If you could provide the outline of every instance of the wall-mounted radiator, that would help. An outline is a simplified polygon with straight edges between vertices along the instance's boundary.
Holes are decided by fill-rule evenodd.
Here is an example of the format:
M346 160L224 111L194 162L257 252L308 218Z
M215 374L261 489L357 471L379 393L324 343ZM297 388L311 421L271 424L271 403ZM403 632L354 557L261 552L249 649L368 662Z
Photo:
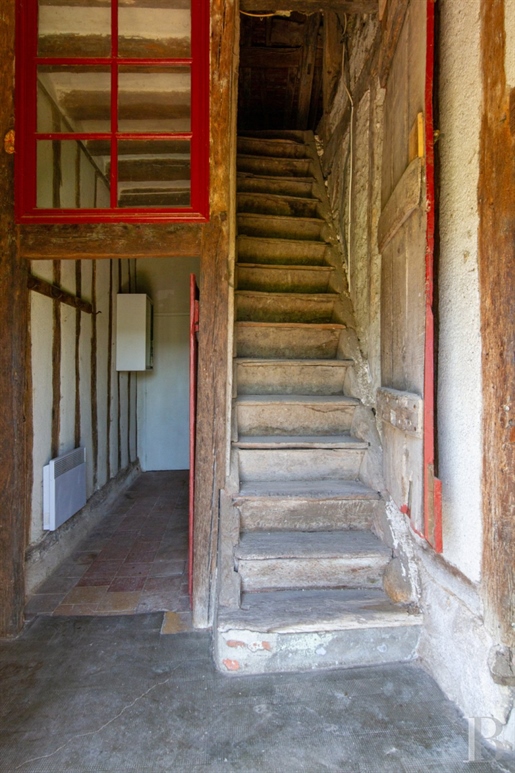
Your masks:
M77 448L69 453L52 460L43 469L43 498L44 530L55 530L86 504L86 448Z

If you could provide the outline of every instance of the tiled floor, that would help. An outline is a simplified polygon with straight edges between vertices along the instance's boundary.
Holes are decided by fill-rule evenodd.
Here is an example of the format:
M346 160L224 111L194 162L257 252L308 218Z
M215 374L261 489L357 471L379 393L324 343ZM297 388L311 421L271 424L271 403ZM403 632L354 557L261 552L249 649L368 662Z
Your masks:
M63 615L104 615L135 614L161 611L177 613L176 624L184 630L190 627L187 581L188 501L188 471L165 471L143 473L126 493L120 497L99 525L84 541L70 559L63 563L29 600L26 609L27 618L42 614Z

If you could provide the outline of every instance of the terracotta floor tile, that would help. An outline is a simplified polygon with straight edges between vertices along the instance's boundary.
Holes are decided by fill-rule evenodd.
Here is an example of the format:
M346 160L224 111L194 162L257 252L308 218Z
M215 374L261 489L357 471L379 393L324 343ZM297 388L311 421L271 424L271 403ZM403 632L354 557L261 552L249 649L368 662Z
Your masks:
M106 593L100 602L96 605L99 611L110 612L114 612L128 610L136 610L141 595L140 592L134 591L130 591L128 592L116 592Z
M179 593L182 581L180 577L161 576L159 577L148 577L145 584L145 590L153 592L170 592Z
M64 604L88 604L95 603L106 594L108 585L103 586L85 587L76 587L67 594L64 599Z
M65 597L66 593L41 594L36 594L32 596L26 606L25 610L27 615L30 616L42 614L51 614L62 602Z
M114 574L111 573L107 575L93 576L88 576L86 575L79 579L76 585L76 587L84 588L89 587L101 587L108 586L114 578Z
M101 552L98 556L97 560L102 561L124 560L127 558L130 549L129 546L120 546L116 548L107 548Z
M168 612L170 611L164 613L163 621L161 629L161 634L166 635L180 633L193 630L192 625L191 613L177 612Z
M175 559L171 560L157 560L153 562L149 571L148 576L152 578L163 577L172 577L184 575L186 570L186 561L183 559Z
M91 551L85 550L87 551L79 551L73 555L73 559L76 563L81 564L89 564L93 563L96 559L100 551Z
M143 577L147 577L152 566L152 562L135 562L125 561L118 571L117 576L122 577L138 576Z
M157 550L152 550L150 551L137 549L139 550L131 550L126 557L126 562L139 563L143 563L152 562L156 558Z
M99 560L95 561L87 570L85 576L91 577L94 576L110 575L114 576L122 565L124 560L118 559L116 560L104 560L106 561Z
M108 588L108 593L134 591L141 591L145 585L146 577L116 577Z
M53 611L53 616L95 616L97 613L97 607L93 604L62 604Z

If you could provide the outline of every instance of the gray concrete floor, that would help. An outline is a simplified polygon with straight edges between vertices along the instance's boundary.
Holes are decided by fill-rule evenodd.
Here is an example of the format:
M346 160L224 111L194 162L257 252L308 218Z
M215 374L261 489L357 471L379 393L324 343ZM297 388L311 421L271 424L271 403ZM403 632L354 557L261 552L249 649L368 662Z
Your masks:
M515 762L504 759L495 760L483 749L483 761L468 762L467 725L425 672L413 664L301 674L231 677L219 674L212 664L210 634L202 632L161 635L163 613L115 617L36 617L17 640L0 642L0 773L181 773L187 771L287 773L291 771L354 773L449 773L487 771L515 771Z

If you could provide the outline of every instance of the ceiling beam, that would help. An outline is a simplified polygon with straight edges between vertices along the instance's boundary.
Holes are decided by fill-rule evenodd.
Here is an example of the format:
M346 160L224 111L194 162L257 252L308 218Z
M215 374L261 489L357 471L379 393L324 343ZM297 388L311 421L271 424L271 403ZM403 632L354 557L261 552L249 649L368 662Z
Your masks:
M240 10L244 11L257 13L260 11L264 12L279 11L296 11L302 13L312 13L319 10L330 10L342 13L354 14L373 13L377 13L379 4L377 0L241 0L240 5Z

